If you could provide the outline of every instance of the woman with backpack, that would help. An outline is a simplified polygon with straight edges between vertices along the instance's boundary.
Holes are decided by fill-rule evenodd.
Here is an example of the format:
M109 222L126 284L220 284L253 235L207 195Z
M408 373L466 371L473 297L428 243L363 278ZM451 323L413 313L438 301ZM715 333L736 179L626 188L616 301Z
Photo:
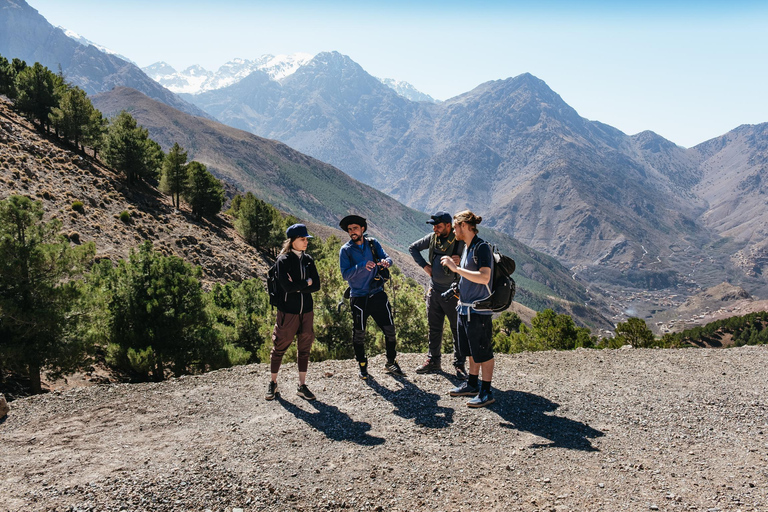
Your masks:
M287 238L277 259L275 265L279 293L276 294L278 314L272 336L273 344L270 363L271 377L265 398L272 401L279 392L277 378L283 356L295 337L297 341L299 383L296 394L307 400L314 400L315 396L308 388L305 381L311 347L315 339L313 327L314 318L312 293L320 290L320 281L314 260L306 252L310 236L304 224L294 224L286 230Z

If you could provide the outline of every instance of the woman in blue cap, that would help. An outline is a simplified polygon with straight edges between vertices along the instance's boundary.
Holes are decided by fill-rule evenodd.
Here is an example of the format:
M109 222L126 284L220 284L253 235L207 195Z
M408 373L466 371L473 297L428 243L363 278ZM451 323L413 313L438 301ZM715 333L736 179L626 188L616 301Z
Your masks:
M315 338L313 327L314 318L312 293L320 289L320 281L314 260L306 252L310 236L304 224L294 224L286 230L287 238L276 261L276 269L277 279L282 293L278 294L277 317L272 336L273 346L271 353L271 378L265 398L272 401L278 393L277 377L283 356L295 337L297 341L299 384L296 394L308 400L314 400L315 396L309 389L305 382L311 346Z

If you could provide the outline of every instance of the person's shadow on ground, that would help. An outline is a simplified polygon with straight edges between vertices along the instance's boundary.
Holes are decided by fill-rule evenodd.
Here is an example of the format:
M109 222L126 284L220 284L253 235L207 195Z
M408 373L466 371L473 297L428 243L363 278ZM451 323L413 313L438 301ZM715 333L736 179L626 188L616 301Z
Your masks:
M556 410L559 405L543 397L534 394L511 390L503 392L493 392L496 403L489 406L490 410L498 414L506 421L499 424L503 427L529 432L537 436L548 439L550 443L536 443L531 446L537 448L546 447L559 447L576 450L589 451L598 451L591 443L590 439L601 437L605 434L585 424L563 417L545 414Z
M391 377L400 383L404 387L394 391L387 388L378 383L373 377L369 376L366 382L372 389L395 406L394 413L405 419L413 419L416 425L431 428L445 428L453 423L454 409L446 407L439 406L440 395L424 391L403 376L391 375Z
M349 415L340 411L337 407L326 404L317 400L308 401L306 402L316 409L316 413L309 412L283 399L281 395L277 395L276 399L285 409L296 417L322 433L328 438L335 441L350 441L361 445L372 446L383 444L385 439L373 436L368 433L371 428L370 423L353 421Z

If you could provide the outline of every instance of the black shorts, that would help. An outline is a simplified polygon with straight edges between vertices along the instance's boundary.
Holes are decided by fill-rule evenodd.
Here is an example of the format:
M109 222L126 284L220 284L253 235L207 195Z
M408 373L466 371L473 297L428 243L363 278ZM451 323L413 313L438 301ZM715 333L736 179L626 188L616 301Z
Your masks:
M482 315L478 314L466 315L459 314L458 317L458 340L459 350L462 356L471 356L475 363L484 363L494 358L492 347L492 315Z

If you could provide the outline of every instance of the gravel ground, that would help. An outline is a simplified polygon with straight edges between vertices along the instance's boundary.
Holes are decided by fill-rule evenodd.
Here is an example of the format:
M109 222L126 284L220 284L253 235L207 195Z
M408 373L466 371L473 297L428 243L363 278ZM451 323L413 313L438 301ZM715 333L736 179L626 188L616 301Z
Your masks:
M498 356L494 384L496 403L485 409L468 409L465 398L451 398L446 393L455 382L449 374L417 376L412 369L422 361L422 355L401 355L399 361L408 374L406 378L384 375L382 356L371 360L371 380L358 380L353 360L311 363L308 383L319 399L310 403L295 395L296 365L287 363L280 372L281 396L271 403L262 398L268 378L267 365L251 365L155 384L120 384L81 388L14 401L8 417L0 426L0 510L164 511L359 510L623 511L664 510L739 511L768 510L768 428L766 372L768 347L746 347L730 349L634 350L548 352Z

